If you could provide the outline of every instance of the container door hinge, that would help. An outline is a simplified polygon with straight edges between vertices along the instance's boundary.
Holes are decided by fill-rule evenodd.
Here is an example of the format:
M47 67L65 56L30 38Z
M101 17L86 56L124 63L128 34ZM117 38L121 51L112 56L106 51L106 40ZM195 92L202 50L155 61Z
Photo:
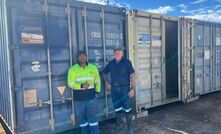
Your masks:
M190 67L189 66L188 71L192 72L190 71L192 71L194 70Z
M191 72L194 70L192 68L188 68L188 71Z
M100 15L101 18L104 19L104 9L102 8Z
M52 72L48 72L47 75L52 75Z
M70 15L71 13L70 3L68 3L67 6L66 10L66 14Z
M48 7L47 0L45 0L44 3L44 5L42 6L43 12L44 10L46 17L48 13Z
M42 103L50 105L53 103L51 102L53 101L49 100Z
M55 122L54 119L49 119L49 124L51 128L51 130L54 130L54 126Z
M84 9L82 11L82 16L86 17L87 15L86 5L85 7L84 5Z
M190 49L188 50L193 50L195 48L192 46L187 47Z

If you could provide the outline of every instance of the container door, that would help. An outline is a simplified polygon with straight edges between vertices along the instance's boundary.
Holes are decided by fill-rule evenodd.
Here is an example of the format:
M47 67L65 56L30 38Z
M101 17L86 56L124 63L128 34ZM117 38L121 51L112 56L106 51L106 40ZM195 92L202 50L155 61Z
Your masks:
M77 126L74 113L74 108L71 89L67 88L67 74L68 70L73 64L77 63L77 59L76 55L79 50L87 50L89 57L89 62L94 64L102 71L106 63L113 58L113 48L116 46L123 46L125 40L123 36L124 30L124 19L122 19L125 14L124 9L73 1L69 3L46 1L32 1L26 2L14 1L10 9L11 15L10 17L12 29L12 40L11 45L14 64L13 68L16 77L14 78L15 87L17 119L17 132L38 133L45 133L63 131ZM113 107L111 99L111 96L104 98L104 89L102 86L102 92L98 102L99 116L103 117L105 111L108 107L110 112ZM100 118L101 121L107 118L101 118Z
M193 69L194 63L193 65L194 54L193 47L194 31L193 24L194 24L192 19L188 19L182 18L181 21L181 35L182 53L182 101L188 102L188 100L192 99L193 96L194 98L194 86Z
M17 2L15 7L11 8L11 20L13 39L12 45L15 77L16 98L17 112L17 122L18 132L28 131L32 132L36 130L45 132L41 133L46 133L51 130L56 130L54 128L69 122L71 127L71 116L72 112L71 103L71 91L67 89L66 83L67 71L70 65L69 47L68 28L68 21L66 11L66 6L62 7L63 6L54 5L47 2L43 3L37 2L23 3ZM62 131L62 128L57 130Z
M68 11L71 11L69 3L64 3L64 6L57 6L52 4L48 2L49 3L44 3L43 8L44 12L44 16L46 24L46 35L45 37L47 42L45 42L47 46L47 53L48 69L51 73L51 79L49 76L49 85L51 80L51 87L48 88L49 92L52 96L51 97L53 107L50 107L50 115L54 117L49 120L49 125L52 130L58 130L62 128L62 125L69 124L65 127L71 127L75 122L71 90L67 87L67 72L73 61L72 57L73 51L72 53L73 45L72 39L70 36L70 32L71 28L70 23L72 23L70 15ZM65 131L65 128L61 129Z
M213 44L214 50L214 80L213 78L214 82L214 90L221 90L221 26L217 25L219 26L214 27L214 32L215 30L214 36L215 34L214 41L214 46Z
M212 79L212 55L212 42L211 38L212 39L211 35L212 33L210 25L198 23L196 23L195 28L195 70L194 68L195 76L195 94L204 94L209 92L213 89L211 87Z
M162 42L162 39L164 35L162 30L164 26L163 23L163 19L157 19L150 17L144 18L140 17L136 17L135 21L134 22L135 30L134 34L135 40L135 65L137 81L136 99L137 107L137 111L141 110L143 108L147 108L158 105L162 104L165 99L165 90L164 77L165 67L163 64L163 59L165 58L164 45Z

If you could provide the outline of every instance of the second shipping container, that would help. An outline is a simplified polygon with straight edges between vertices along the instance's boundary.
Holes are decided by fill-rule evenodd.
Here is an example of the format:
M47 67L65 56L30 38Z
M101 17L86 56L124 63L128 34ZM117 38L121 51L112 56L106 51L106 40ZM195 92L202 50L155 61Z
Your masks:
M161 105L168 103L174 102L180 100L181 91L180 82L180 47L179 38L180 40L179 31L179 17L169 17L164 15L149 13L141 11L136 10L132 10L127 14L128 26L128 38L129 56L133 63L135 67L136 71L137 82L136 89L136 111L138 112L144 109Z

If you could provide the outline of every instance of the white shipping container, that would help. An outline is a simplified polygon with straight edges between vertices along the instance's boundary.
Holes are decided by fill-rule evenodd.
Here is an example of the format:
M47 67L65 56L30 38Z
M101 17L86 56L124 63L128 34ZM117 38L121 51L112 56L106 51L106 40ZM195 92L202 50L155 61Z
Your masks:
M181 97L180 96L180 83L179 78L180 74L179 63L179 33L179 17L169 17L162 15L149 13L135 10L131 10L127 15L128 25L128 36L129 57L132 61L135 67L137 80L136 87L136 113L144 109L153 107L165 104L172 102L179 101Z

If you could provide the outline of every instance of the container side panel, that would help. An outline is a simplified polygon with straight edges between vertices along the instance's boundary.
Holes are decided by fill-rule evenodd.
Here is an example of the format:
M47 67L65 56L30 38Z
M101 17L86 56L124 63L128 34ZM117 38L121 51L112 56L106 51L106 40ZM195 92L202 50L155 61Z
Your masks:
M12 99L11 83L10 76L11 76L10 71L10 63L9 51L8 34L8 29L6 9L6 2L5 0L1 0L0 3L0 19L1 17L0 24L0 66L0 118L2 118L4 124L5 124L12 132L14 128L13 127L14 121L13 123L13 119Z

